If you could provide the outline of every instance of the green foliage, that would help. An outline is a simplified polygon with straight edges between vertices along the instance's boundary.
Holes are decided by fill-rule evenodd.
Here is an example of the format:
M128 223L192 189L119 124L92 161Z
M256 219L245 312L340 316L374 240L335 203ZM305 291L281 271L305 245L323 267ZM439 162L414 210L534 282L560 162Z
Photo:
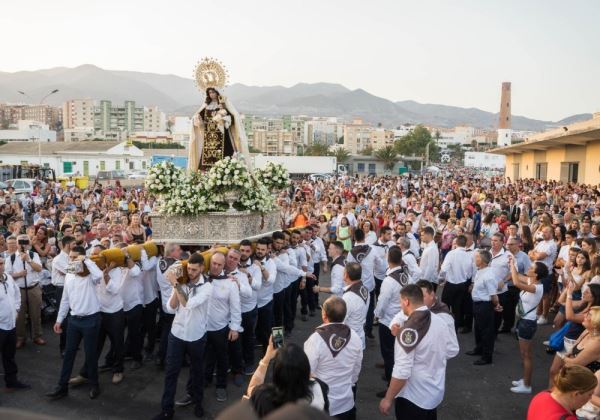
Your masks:
M448 144L448 149L451 159L457 160L461 163L464 159L464 156L465 152L461 144Z
M342 164L348 161L350 155L349 151L341 147L339 147L335 150L336 151L330 155L335 156L338 164Z
M429 130L421 125L417 125L414 130L394 143L394 148L398 154L406 156L421 156L425 157L426 153L427 144L430 144L429 149L429 160L433 162L439 161L440 153L439 147L433 139Z
M263 152L259 149L253 146L249 146L249 152L252 153L261 153Z
M7 144L7 141L1 140L0 141L0 146Z
M368 144L360 153L360 154L365 156L369 156L373 155L373 147L369 145Z
M394 146L387 146L374 152L373 156L384 163L385 170L392 170L394 166L397 161L397 153Z
M160 143L148 142L132 141L133 145L140 149L183 149L186 148L178 143Z
M304 155L309 156L328 156L329 154L329 148L326 144L317 142L305 148L304 153Z

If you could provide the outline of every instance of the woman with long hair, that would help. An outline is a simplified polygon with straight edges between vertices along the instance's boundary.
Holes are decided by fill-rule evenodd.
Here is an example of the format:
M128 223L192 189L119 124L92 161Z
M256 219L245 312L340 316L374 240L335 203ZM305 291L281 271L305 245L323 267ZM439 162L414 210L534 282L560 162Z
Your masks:
M584 367L576 365L566 365L561 368L551 380L555 385L551 391L545 390L536 395L531 401L528 410L527 420L540 420L544 419L569 420L578 420L575 411L589 401L598 383L596 376L588 369Z
M523 251L526 253L529 253L529 251L533 250L535 246L533 239L533 237L529 226L525 225L521 227L521 235Z
M352 248L352 244L353 232L352 228L349 224L348 218L343 216L342 215L339 225L337 226L336 233L337 240L342 242L344 246L344 251L349 252Z
M483 220L481 227L481 234L480 232L481 239L486 239L491 240L491 238L499 229L497 224L494 219L494 213L490 211Z
M287 343L277 350L274 346L271 338L265 355L258 366L250 381L246 394L259 418L265 417L270 413L288 403L294 403L298 401L303 401L320 410L328 410L326 387L310 377L310 364L308 358L301 347L293 343ZM265 375L272 359L272 383L264 383Z

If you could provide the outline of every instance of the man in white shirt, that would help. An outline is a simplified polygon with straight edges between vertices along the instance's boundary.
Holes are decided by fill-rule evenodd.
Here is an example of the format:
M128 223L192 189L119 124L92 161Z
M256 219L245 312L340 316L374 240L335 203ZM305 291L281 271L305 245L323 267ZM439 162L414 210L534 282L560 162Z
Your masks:
M375 259L373 275L374 275L375 287L374 292L376 300L379 295L382 282L386 274L387 267L387 254L390 247L396 245L392 240L392 229L387 226L383 226L379 232L379 237L371 244L372 248L375 253Z
M266 238L260 238L256 244L253 263L260 271L261 282L261 287L258 292L257 301L257 306L258 310L255 333L257 342L262 345L263 351L266 351L274 321L274 284L276 280L277 272L277 268L273 258L268 258L270 239Z
M16 347L16 321L21 303L21 298L19 288L14 281L11 276L4 272L5 266L5 258L0 255L0 353L2 356L2 360L4 372L4 378L7 389L12 391L24 389L29 389L30 385L20 382L17 378L18 369L15 361Z
M289 246L288 251L290 264L303 271L306 275L291 275L289 278L289 286L285 289L284 318L283 320L285 331L288 335L292 333L295 325L295 320L297 312L297 306L299 291L306 288L306 276L314 277L308 269L308 264L309 266L307 251L301 243L302 239L300 230L293 230L289 238Z
M330 287L318 286L313 286L313 291L316 293L324 292L333 294L339 297L343 296L344 282L344 274L345 260L343 256L344 248L343 243L339 241L334 241L329 244L328 250L328 254L332 261L330 281Z
M21 310L17 319L16 327L17 329L17 341L16 345L17 349L23 347L26 341L26 319L28 316L30 324L29 327L34 343L38 345L45 345L46 341L42 337L41 315L42 297L42 291L40 285L42 270L42 265L38 254L31 250L31 244L27 235L19 235L17 238L17 251L5 260L5 270L14 280L20 289L21 295Z
M399 237L396 243L402 251L402 260L410 277L410 281L414 283L421 278L421 270L417 262L416 257L410 248L410 240L406 237Z
M342 297L346 304L347 313L343 322L355 331L361 339L364 351L366 346L366 342L364 330L364 325L366 318L368 307L369 292L362 284L361 279L362 270L359 263L349 263L345 266L344 275L344 281L345 285Z
M549 273L552 273L554 260L557 253L557 247L553 237L553 231L551 227L547 226L542 229L543 239L542 241L538 242L533 250L529 252L529 256L533 262L540 261L546 265ZM542 303L538 309L538 325L543 325L548 323L548 316L550 305L551 296L550 295L552 283L552 278L550 275L541 280L543 286L544 294L542 299Z
M168 304L170 309L175 311L175 315L168 340L164 389L161 402L161 413L153 418L157 420L164 419L172 419L174 411L174 402L179 374L186 354L190 356L190 375L191 385L189 390L196 405L195 406L194 415L201 418L204 414L202 403L204 388L204 354L206 342L209 303L213 290L213 286L211 282L206 281L202 274L204 267L204 259L200 253L193 253L188 260L187 269L188 283L184 285L179 283L175 272L171 270L166 271L166 277L173 287L173 292Z
M344 300L336 296L331 296L322 304L322 316L323 324L304 342L304 350L309 360L312 376L326 383L329 388L328 398L329 402L329 414L339 419L356 419L356 412L353 389L359 377L363 355L362 342L357 334L349 327L343 323L347 312Z
M422 232L422 242L425 246L420 260L421 278L429 281L433 283L437 290L439 261L439 250L437 245L434 240L435 230L430 226L426 226Z
M345 204L342 206L342 210L340 214L338 215L337 220L337 225L335 226L339 226L343 217L345 217L348 219L348 223L352 228L356 228L358 224L357 220L353 212L349 211L351 209L350 208L349 204Z
M98 385L97 344L101 320L100 311L100 304L96 291L96 287L103 278L104 274L95 263L87 258L85 248L76 245L70 252L70 262L65 279L63 294L56 322L53 329L56 334L60 334L62 330L62 322L70 311L71 316L68 324L66 348L58 386L46 395L53 400L68 396L68 384L79 345L82 338L84 342L85 362L88 369L87 378L91 387L89 397L94 400L101 393Z
M383 281L380 295L374 313L379 319L379 330L380 352L384 362L384 374L387 381L390 381L394 363L394 339L389 327L394 316L401 311L400 302L400 291L409 284L409 275L403 270L402 256L402 252L399 247L395 246L388 250L388 259L387 264L389 268ZM377 394L380 398L385 396L385 391Z
M307 302L302 302L302 313L306 313L306 306L308 306L308 312L309 316L313 317L318 306L318 293L314 293L313 290L314 286L318 284L321 268L325 274L328 270L327 265L327 252L323 240L318 236L319 230L319 225L313 225L308 228L305 231L308 237L306 241L311 248L312 272L315 276L315 280L307 279L306 292L306 296Z
M380 412L384 415L389 415L395 399L395 413L397 419L436 419L437 408L443 399L445 388L445 379L447 360L455 356L458 352L458 346L453 345L448 326L441 317L431 312L424 303L422 290L416 285L405 286L400 295L402 309L407 318L395 341L395 360L391 381L386 394L379 404Z
M129 258L127 261L127 267L121 269L123 278L120 294L123 301L123 308L125 320L127 328L127 336L125 342L125 355L133 359L131 366L132 371L138 369L142 366L143 359L142 355L143 339L141 329L142 329L143 311L144 289L143 283L145 275L141 267L144 261L148 260L146 251L142 247L141 252L141 261L137 263ZM124 245L121 249L126 253L126 248Z
M209 314L207 327L206 360L206 369L204 373L206 383L212 383L213 371L216 364L216 401L223 402L227 400L227 396L228 342L237 340L241 329L241 318L240 295L237 284L224 273L225 257L222 253L216 252L210 257L210 266L208 278L213 286L208 308Z
M61 241L62 247L61 252L52 261L52 283L55 287L56 293L56 302L60 303L62 297L64 286L64 282L66 275L69 262L69 254L71 250L75 245L75 239L71 236L64 236ZM66 333L69 316L63 321L63 332L60 334L59 347L60 352L63 358L66 344Z
M159 288L157 280L156 269L158 261L158 256L149 257L144 253L141 261L143 293L143 303L141 339L143 344L146 337L146 344L144 348L144 360L153 360L154 349L156 341L157 319L157 315L159 311L160 303L158 298Z
M370 295L369 306L365 327L365 333L366 337L373 339L372 328L374 320L375 296L375 285L374 274L376 254L373 250L372 246L365 243L365 233L360 229L356 229L354 233L355 239L355 245L348 254L346 258L346 262L357 262L361 265L362 271L362 276L361 280L363 284L369 291Z
M509 269L508 258L509 252L502 246L505 244L503 233L497 232L491 236L491 246L490 251L492 258L490 264L490 268L496 272L496 277L498 285L498 289L497 296L501 307L508 307L510 306L509 302L508 285L512 283ZM510 333L510 327L506 328L508 322L504 320L505 315L504 310L495 313L495 332ZM506 325L502 327L502 330L498 330L503 323Z
M468 291L468 280L472 278L473 272L471 257L465 250L467 240L464 235L459 235L454 240L456 247L448 252L441 266L440 272L440 276L445 282L442 293L441 299L451 310L456 321L456 327L460 328L464 326L463 311L464 299Z

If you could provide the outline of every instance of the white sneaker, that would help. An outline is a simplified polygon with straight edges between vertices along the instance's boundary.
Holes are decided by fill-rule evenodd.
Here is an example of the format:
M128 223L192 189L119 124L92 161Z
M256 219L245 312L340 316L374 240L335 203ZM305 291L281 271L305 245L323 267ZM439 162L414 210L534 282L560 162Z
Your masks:
M544 325L548 324L548 321L546 317L542 316L540 316L537 320L537 325Z
M545 346L549 346L550 345L549 340L547 340L543 342L544 347Z
M512 381L512 383L513 387L517 387L523 385L524 382L523 379L518 379L520 380Z
M532 390L532 388L524 385L525 384L520 384L520 385L510 388L510 391L514 393L525 394L531 394Z

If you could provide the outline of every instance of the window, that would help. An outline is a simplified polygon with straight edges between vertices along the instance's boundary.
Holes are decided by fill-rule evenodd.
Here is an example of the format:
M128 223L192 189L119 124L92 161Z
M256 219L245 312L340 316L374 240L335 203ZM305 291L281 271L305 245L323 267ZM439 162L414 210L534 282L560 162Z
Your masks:
M122 161L119 160L115 161L115 168L116 170L120 170L121 168L121 162Z
M536 171L535 178L539 180L546 180L547 176L547 163L540 163L536 164Z
M147 164L146 161L142 161L142 169L146 169L147 168Z
M85 160L84 162L83 160L83 175L85 176L89 176L89 161Z
M363 163L357 163L357 172L361 172L361 173L365 171L365 164Z
M73 167L73 162L63 162L63 173L72 173L73 170L72 165Z
M129 163L129 169L131 170L135 169L134 163L135 162L131 161Z
M368 166L368 170L369 174L375 174L376 172L376 164L374 163L369 163Z
M561 162L561 169L560 178L561 182L578 182L578 176L579 162Z
M100 160L100 166L99 164L100 168L99 169L103 171L106 170L106 162L102 160L101 162Z

